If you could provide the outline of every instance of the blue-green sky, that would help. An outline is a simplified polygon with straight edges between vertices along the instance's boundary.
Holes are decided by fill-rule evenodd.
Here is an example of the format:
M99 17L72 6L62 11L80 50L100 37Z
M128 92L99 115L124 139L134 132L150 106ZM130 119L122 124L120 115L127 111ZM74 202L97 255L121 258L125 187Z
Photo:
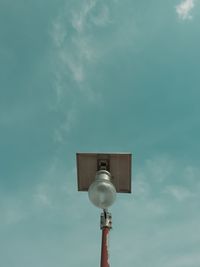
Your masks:
M154 0L150 1L118 0L59 0L55 1L27 0L0 0L0 177L0 267L62 267L99 266L101 233L99 227L99 210L90 204L86 193L77 193L75 152L116 151L125 151L133 153L133 195L119 195L116 204L112 207L113 221L113 228L110 239L110 258L111 266L164 267L200 267L199 247L200 243L200 204L200 144L199 140L200 132L200 77L199 73L200 69L200 0Z

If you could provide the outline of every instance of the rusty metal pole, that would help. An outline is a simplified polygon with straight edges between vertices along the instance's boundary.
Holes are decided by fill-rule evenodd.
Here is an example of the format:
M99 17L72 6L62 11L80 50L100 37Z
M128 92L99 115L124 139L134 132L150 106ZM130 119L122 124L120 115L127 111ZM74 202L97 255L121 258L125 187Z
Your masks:
M103 211L101 214L101 221L102 239L101 256L101 263L100 267L110 267L109 260L109 232L112 227L112 221L111 212L110 214L107 210L103 210Z

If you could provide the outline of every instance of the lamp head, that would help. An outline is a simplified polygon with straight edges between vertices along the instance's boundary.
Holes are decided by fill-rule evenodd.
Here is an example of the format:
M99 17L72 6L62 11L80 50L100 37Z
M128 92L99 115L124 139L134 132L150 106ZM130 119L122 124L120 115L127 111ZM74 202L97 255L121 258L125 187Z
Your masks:
M98 170L96 174L95 180L90 186L88 192L89 198L92 203L96 206L100 208L105 209L112 205L114 202L116 198L116 190L114 186L111 181L111 175L108 171L104 170Z

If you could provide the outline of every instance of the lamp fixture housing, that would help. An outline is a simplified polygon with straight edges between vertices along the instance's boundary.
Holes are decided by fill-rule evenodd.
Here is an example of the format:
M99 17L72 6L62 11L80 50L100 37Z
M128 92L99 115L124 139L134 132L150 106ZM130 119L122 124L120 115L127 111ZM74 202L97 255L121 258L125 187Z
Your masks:
M77 167L77 175L78 191L87 191L94 180L97 172L100 170L104 170L108 171L111 175L111 181L115 188L117 193L131 193L131 171L132 153L76 153Z

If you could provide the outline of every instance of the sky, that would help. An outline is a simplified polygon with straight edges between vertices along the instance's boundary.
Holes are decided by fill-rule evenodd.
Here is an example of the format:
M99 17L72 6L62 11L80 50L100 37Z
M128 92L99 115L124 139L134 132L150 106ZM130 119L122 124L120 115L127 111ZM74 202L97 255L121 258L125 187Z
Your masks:
M200 0L154 0L150 1L118 0L59 0L55 1L27 0L0 0L0 213L0 267L62 267L99 266L100 259L101 233L99 226L100 210L91 205L86 192L77 192L76 159L76 152L129 152L133 154L132 171L132 194L118 194L116 203L111 207L113 219L113 228L110 234L110 265L117 267L125 266L150 267L200 267L199 245L200 241L200 181L199 152L200 120L199 91L200 77L199 73L200 61L199 47L200 43Z

